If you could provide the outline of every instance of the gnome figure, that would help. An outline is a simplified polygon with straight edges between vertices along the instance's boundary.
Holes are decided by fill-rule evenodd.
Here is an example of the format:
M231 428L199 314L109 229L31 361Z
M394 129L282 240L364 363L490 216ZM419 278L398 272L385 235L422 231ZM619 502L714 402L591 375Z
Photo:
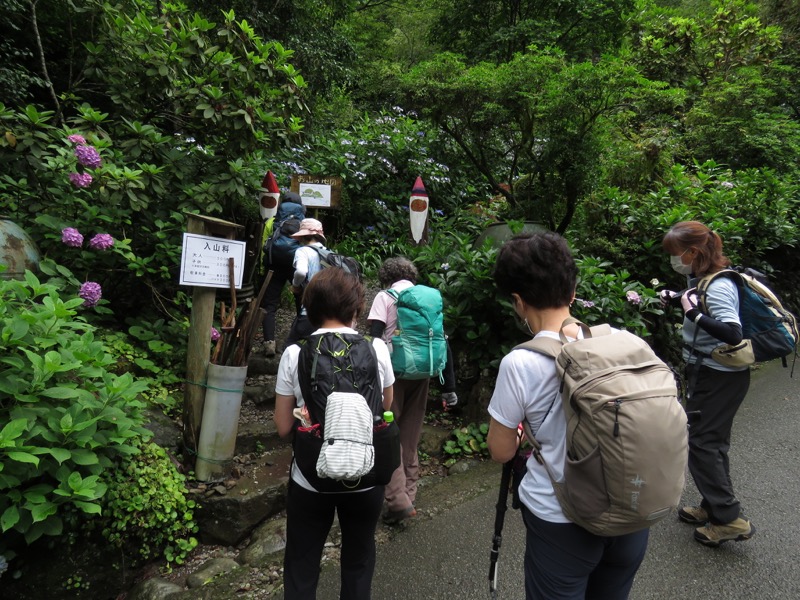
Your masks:
M411 236L416 244L420 244L425 236L426 225L429 206L429 199L421 177L418 176L413 187L410 199L409 208Z
M261 218L265 221L275 216L277 211L280 195L280 191L275 178L272 172L268 170L262 182L259 192L259 206Z

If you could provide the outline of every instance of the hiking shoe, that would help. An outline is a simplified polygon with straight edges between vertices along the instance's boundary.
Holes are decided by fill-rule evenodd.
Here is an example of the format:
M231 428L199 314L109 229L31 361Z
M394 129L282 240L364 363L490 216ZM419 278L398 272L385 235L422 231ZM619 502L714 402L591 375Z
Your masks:
M274 340L269 340L264 342L264 354L269 357L275 356L276 352L276 344Z
M383 516L383 522L388 525L398 524L407 519L416 516L416 511L413 505L409 507L398 511L393 511L387 510Z
M683 522L694 525L705 525L709 520L709 516L706 510L698 506L683 506L678 511L678 517Z
M458 402L458 398L455 392L442 393L441 397L444 410L445 409L453 408L457 406Z
M695 540L707 546L713 547L717 547L721 544L728 541L740 541L749 540L755 533L755 527L748 521L738 517L737 519L729 523L722 525L716 525L709 522L703 527L697 528L694 533Z

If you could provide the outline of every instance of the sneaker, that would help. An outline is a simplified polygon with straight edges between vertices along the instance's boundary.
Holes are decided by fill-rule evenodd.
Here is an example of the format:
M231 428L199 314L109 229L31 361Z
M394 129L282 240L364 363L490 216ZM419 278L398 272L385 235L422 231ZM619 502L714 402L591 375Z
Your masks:
M721 544L728 541L740 541L749 540L755 533L755 527L748 521L738 517L735 521L722 525L716 525L709 522L705 526L696 529L694 535L695 540L707 546L713 547L717 547Z
M709 516L706 510L698 506L683 506L678 511L678 517L683 522L694 525L705 525L709 520Z
M264 354L269 357L275 356L276 352L276 344L274 340L269 340L264 342Z
M383 522L388 525L393 525L398 524L407 519L416 516L416 511L413 505L409 507L398 511L393 511L387 510L383 516Z
M441 397L444 410L445 409L454 408L458 403L458 398L455 392L442 393Z

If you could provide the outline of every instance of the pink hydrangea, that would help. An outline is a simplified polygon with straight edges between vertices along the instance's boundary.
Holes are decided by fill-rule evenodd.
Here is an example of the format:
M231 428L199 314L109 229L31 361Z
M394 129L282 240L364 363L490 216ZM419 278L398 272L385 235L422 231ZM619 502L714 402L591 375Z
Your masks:
M86 145L86 140L83 136L76 134L72 134L74 135L69 135L67 139L71 142L80 145Z
M635 305L639 305L642 299L638 293L632 290L631 290L626 293L626 298L628 302Z
M219 340L221 336L220 332L216 328L212 326L211 329L211 342L215 342Z
M62 230L62 243L68 246L78 248L82 246L84 240L84 236L75 228L67 227Z
M101 158L98 152L94 147L87 145L80 145L75 148L75 154L78 160L84 167L91 168L98 168L101 164Z
M105 233L100 233L102 234L97 234L91 238L88 245L90 249L103 251L111 248L114 244L114 240L112 236Z
M89 173L82 173L74 172L69 174L69 180L75 187L80 188L85 188L92 184L93 179Z
M97 305L102 296L102 288L97 282L87 281L81 285L78 296L83 298L84 302L83 306L88 307L93 307Z

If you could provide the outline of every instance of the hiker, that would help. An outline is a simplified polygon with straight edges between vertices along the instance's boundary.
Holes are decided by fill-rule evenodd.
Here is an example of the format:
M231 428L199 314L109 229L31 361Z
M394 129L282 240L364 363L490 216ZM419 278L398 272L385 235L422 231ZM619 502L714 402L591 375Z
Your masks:
M751 374L747 366L724 366L711 357L712 350L722 344L738 344L744 339L739 313L739 294L734 280L719 276L707 287L705 304L710 314L702 314L697 305L697 297L694 288L699 279L728 267L731 261L724 255L720 236L698 221L686 221L675 224L664 237L662 247L670 256L672 268L681 275L687 276L689 289L679 298L684 313L683 328L685 371L687 386L686 410L689 417L689 469L702 499L699 506L684 506L678 510L679 520L699 527L694 531L694 539L705 545L715 547L729 540L740 541L750 539L755 532L753 524L741 516L740 502L736 499L731 480L728 455L734 418L748 391Z
M267 274L271 269L273 273L265 291L261 306L265 311L262 324L264 351L267 356L274 356L276 352L276 314L286 282L292 282L295 270L293 265L294 253L300 244L290 236L297 231L300 222L305 216L306 210L299 195L294 192L284 192L276 214L267 224L268 235L266 244L264 245L263 272ZM295 313L299 315L301 308L300 297L295 295Z
M526 599L559 600L593 598L620 600L627 598L637 571L644 557L648 541L648 528L615 537L599 537L565 518L545 466L532 457L526 463L526 472L518 489L524 523L527 531L524 564ZM566 420L560 397L560 382L553 357L517 347L502 359L493 395L488 408L491 417L487 443L493 460L505 463L517 454L519 423L527 422L541 446L541 455L551 471L559 475L563 473L566 460ZM516 236L501 247L495 267L494 280L500 292L510 297L515 313L531 336L558 339L563 323L570 315L570 306L575 296L577 267L565 240L554 232ZM580 337L578 326L572 324L562 329L569 341Z
M326 241L321 221L311 218L302 219L298 231L290 236L299 241L300 247L295 251L293 263L294 273L291 283L291 289L298 303L302 300L303 291L313 278L322 269L319 254L313 247L323 248ZM286 348L311 334L314 328L307 316L305 307L303 304L291 327L286 343Z
M419 473L418 449L428 397L430 374L415 375L413 379L398 371L394 354L398 349L393 347L392 338L398 328L398 295L416 285L418 277L417 267L403 256L386 259L379 270L378 277L383 290L376 295L367 318L370 335L383 338L389 348L395 368L394 400L392 410L400 431L401 463L384 490L387 508L382 520L388 524L396 524L416 515L415 503ZM446 349L443 331L441 331L441 348L445 353L441 358L442 368L446 358ZM426 290L439 296L439 310L441 310L441 298L437 291L427 288ZM458 397L453 394L456 404Z
M376 560L375 531L383 503L384 487L380 486L344 492L320 493L305 478L295 459L291 467L287 501L287 535L284 559L284 596L286 600L315 599L323 549L336 512L341 530L341 598L368 600ZM304 304L314 335L332 332L358 335L352 327L364 305L364 289L359 280L341 269L326 269L311 281L305 289ZM301 389L299 358L302 354L300 345L294 344L287 347L281 358L275 387L276 395L274 419L279 435L284 438L292 438L296 424L294 410L306 406ZM392 402L392 386L394 379L388 349L381 339L371 341L374 351L369 360L376 360L383 400L382 409L388 410ZM376 368L372 365L357 365L356 372Z

